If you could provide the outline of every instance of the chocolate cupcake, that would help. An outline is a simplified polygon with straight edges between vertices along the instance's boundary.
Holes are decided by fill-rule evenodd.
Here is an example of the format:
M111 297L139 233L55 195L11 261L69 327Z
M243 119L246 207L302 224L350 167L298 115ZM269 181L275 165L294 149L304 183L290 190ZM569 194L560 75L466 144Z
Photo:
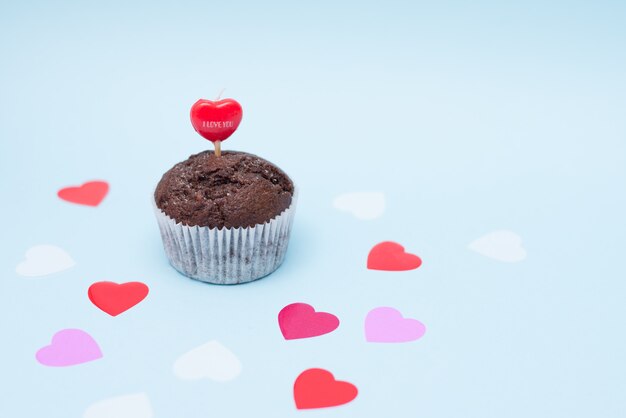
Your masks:
M154 195L155 210L167 256L173 267L186 276L202 281L219 284L237 284L255 280L274 272L283 261L287 248L296 202L296 192L293 182L280 168L257 156L242 152L226 151L217 157L213 151L206 151L191 156L165 173L156 188Z

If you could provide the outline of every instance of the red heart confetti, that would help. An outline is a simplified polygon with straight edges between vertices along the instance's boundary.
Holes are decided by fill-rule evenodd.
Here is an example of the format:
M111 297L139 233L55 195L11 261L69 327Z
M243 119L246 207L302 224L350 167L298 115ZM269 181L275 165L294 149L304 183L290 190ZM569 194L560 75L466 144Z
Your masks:
M284 307L278 314L278 320L280 329L285 339L288 340L314 337L329 333L335 330L339 325L339 320L335 315L324 312L316 312L312 306L305 303L294 303Z
M240 124L242 117L242 108L240 104L233 99L224 99L215 101L200 99L192 106L190 113L191 122L195 130L206 139L213 142L218 141L222 141L231 136Z
M107 281L93 283L89 288L88 296L92 303L100 309L112 316L116 316L122 313L136 305L144 299L148 295L149 289L146 284L139 282L129 282L120 284Z
M89 181L80 186L72 186L60 189L57 193L58 197L69 202L89 206L98 206L106 196L109 190L109 186L107 182L103 181Z
M309 409L322 408L343 405L355 399L358 393L357 387L349 382L335 380L333 374L326 370L318 368L314 368L303 371L297 378L294 384L294 398L297 409Z
M373 270L396 271L403 271L416 269L421 266L422 260L416 255L410 253L406 253L403 246L394 242L386 241L375 245L370 251L367 260L367 268Z

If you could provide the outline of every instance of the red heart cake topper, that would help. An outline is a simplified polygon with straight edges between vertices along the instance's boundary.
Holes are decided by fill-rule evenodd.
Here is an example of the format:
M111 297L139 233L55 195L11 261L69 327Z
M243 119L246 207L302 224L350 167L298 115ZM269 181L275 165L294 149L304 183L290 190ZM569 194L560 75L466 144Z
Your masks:
M242 108L240 104L233 99L225 99L213 101L204 99L199 99L192 107L190 113L191 122L195 130L203 137L211 142L222 141L231 136L240 124L242 117Z

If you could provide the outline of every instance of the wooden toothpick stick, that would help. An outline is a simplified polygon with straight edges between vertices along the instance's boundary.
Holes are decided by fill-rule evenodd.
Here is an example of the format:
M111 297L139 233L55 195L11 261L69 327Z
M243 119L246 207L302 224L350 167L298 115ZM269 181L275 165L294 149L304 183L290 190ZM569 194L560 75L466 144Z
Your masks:
M215 155L218 157L222 156L221 155L221 141L219 140L217 140L213 142L215 149Z

